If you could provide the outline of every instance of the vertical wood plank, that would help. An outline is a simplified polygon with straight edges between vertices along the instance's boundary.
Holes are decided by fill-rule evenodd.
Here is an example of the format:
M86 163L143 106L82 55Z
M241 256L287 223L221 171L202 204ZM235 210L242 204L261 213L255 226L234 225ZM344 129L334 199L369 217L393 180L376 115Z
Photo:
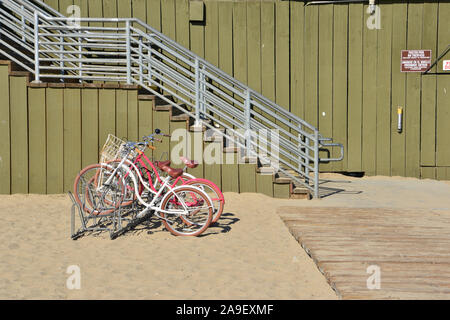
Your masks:
M133 18L135 18L139 19L144 22L147 21L147 16L146 18L147 10L146 5L147 0L133 0L132 3L132 10ZM143 27L139 25L136 25L136 27L144 31L145 31Z
M38 194L45 194L47 189L46 182L46 101L45 88L28 88L28 117L29 121L28 125L29 139L29 193Z
M73 0L59 0L59 12L66 16L69 16L73 13L68 10L70 6L74 4Z
M222 166L222 192L239 192L239 186L238 157L238 153L224 153L224 163Z
M319 113L318 120L318 128L324 137L332 137L333 129L333 45L333 5L323 5L319 7L319 73L319 88L318 109ZM322 171L330 171L332 166L331 163L325 163L320 166ZM321 157L326 158L328 154L328 151L324 153L321 153Z
M161 0L161 17L162 33L168 37L174 40L176 39L175 34L175 1L173 0Z
M337 162L332 163L332 171L341 171L347 169L347 153L348 149L347 142L348 113L347 106L348 75L347 71L348 65L348 34L349 32L348 27L349 15L348 17L349 5L336 5L334 8L334 15L333 54L333 113L332 117L333 141L344 144L344 160ZM337 158L341 152L337 147L332 150L332 157Z
M102 0L89 0L88 5L88 9L89 17L94 18L104 17L103 16L103 5ZM102 27L102 23L100 22L91 22L90 21L89 26L99 27Z
M73 4L78 6L80 9L80 14L81 18L84 18L89 16L88 11L89 13L89 8L88 1L90 0L73 0ZM83 26L87 26L89 24L86 22L81 22L82 27Z
M362 63L363 41L364 15L364 9L362 4L349 4L349 46L348 59L349 63L348 68L348 119L347 162L347 170L357 172L362 171L362 81Z
M291 49L290 53L291 89L291 100L290 104L291 108L291 112L303 119L304 117L304 75L305 77L304 67L304 6L302 2L290 1L290 7L290 37Z
M289 184L273 184L274 190L274 198L281 198L285 199L289 198L290 187Z
M204 27L202 23L196 22L191 22L190 25L190 50L201 57L204 57L205 52L204 31Z
M80 89L74 88L66 88L64 91L64 144L63 142L64 150L64 192L71 191L73 187L73 183L76 176L81 169L81 154L82 150L81 143L81 94Z
M276 102L286 110L290 111L289 103L290 101L290 95L289 52L289 2L279 2L275 7L276 20L275 31L275 39L276 47L275 45L276 65Z
M256 189L258 193L261 193L266 195L272 198L274 193L273 188L273 179L272 175L268 175L258 174L256 176Z
M314 126L318 126L318 27L318 6L309 6L305 8L305 120Z
M405 175L409 177L420 177L420 131L419 127L420 121L421 80L421 73L407 73L407 89L405 113L406 157L406 168ZM408 4L408 19L407 42L407 49L422 49L422 36L423 19L423 3L413 3Z
M218 2L206 2L206 14L205 37L205 59L209 62L218 67L219 65L219 27Z
M438 166L450 166L450 144L449 142L450 134L450 78L447 74L446 76L438 76L437 85L437 126L436 130L437 136L437 151L436 160ZM438 51L440 55L443 52L449 44L450 34L450 3L439 2L439 28L438 32L439 36L438 43ZM443 63L441 59L438 68L438 72L443 72ZM446 179L450 180L450 170L448 167ZM450 53L447 53L444 59L450 60Z
M3 99L0 99L0 137L2 137L0 140L0 181L3 181L0 185L0 194L10 194L11 190L11 173L10 168L11 164L10 121L10 103L9 72L7 65L0 65L0 95Z
M10 84L10 115L11 137L11 193L28 193L28 122L26 78L13 76L9 78Z
M106 18L117 18L118 16L118 7L117 0L103 0L103 17ZM116 23L108 23L104 23L105 28L106 27L116 27L119 25ZM119 26L122 27L122 26L123 25Z
M115 115L116 108L115 89L99 89L99 150L103 146L106 141L108 134L116 135L116 113Z
M153 118L152 113L152 100L139 100L138 103L139 110L138 127L138 140L141 141L143 136L150 135L153 131L153 126L152 122ZM154 150L153 152L149 147L145 152L146 155L151 158L154 154ZM161 148L160 143L154 145L159 149Z
M422 77L422 93L421 116L421 155L420 157L422 166L434 166L436 163L436 87L437 75L427 75ZM432 57L434 61L439 54L437 45L438 25L438 3L424 3L423 12L423 17L424 21L423 26L423 33L422 37L423 41L423 48L432 50ZM432 72L436 72L436 68L433 68ZM424 170L422 170L422 177L424 177ZM430 177L429 173L426 177Z
M381 4L379 6L382 16L382 27L378 32L378 45L377 60L378 58L377 77L377 125L376 164L376 174L379 175L389 176L391 171L390 162L391 140L390 136L391 118L391 78L392 70L391 66L392 52L392 4L385 5Z
M424 179L436 179L436 167L421 167L421 178Z
M245 84L247 83L247 26L247 10L246 3L240 2L233 2L233 35L234 71L234 77L238 80Z
M170 133L170 120L168 111L157 111L153 110L153 129L160 129L164 133ZM168 138L162 138L162 142L154 145L158 148L152 152L156 161L162 160L169 160L170 153L170 142ZM141 113L152 109L149 103L145 104L144 105L144 101L139 101L139 118L140 124L142 116ZM150 134L152 131L148 133L143 132L140 128L140 137L144 134Z
M189 48L189 37L190 39L189 30L189 0L179 0L175 2L175 11L176 15L175 19L176 27L175 25L176 35L176 41L185 48Z
M129 140L133 141L137 141L138 139L138 94L137 90L128 90L127 97L128 98L127 105L128 114L127 117L127 129L128 133L127 136Z
M64 192L64 112L64 89L56 88L47 88L46 93L46 100L47 104L46 109L46 126L47 130L46 134L47 154L47 194L59 194Z
M260 2L247 2L247 47L248 53L247 58L248 74L248 86L258 92L261 92L261 33Z
M98 89L94 88L82 89L81 94L81 116L82 134L81 132L82 140L82 168L88 165L97 163L99 160L99 152L106 141L104 140L99 143L99 108L98 104L99 100L98 95Z
M121 138L127 138L128 132L128 90L116 90L116 135Z
M393 9L392 62L392 108L391 119L397 119L397 108L401 107L405 108L406 98L406 74L400 72L401 66L401 51L406 48L407 5L396 3L393 5ZM391 176L404 176L405 172L405 163L406 159L405 150L405 133L397 133L397 121L392 121L391 126Z
M132 2L128 0L117 0L117 16L120 18L128 18L132 17Z
M161 4L160 0L147 0L147 5L146 3L147 11L147 23L152 27L159 31L161 31Z
M377 91L376 85L377 81L377 29L370 29L364 26L363 33L363 119L362 142L362 166L367 175L376 175L376 148L377 126L377 115L376 111ZM368 5L364 5L364 12L368 11Z

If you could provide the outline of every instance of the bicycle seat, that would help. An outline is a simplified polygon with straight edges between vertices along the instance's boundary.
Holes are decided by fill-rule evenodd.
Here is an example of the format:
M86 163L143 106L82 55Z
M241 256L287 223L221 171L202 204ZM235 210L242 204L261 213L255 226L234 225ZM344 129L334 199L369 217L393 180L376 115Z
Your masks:
M196 161L188 159L189 158L184 157L180 157L181 160L187 167L192 169L197 167L199 165Z
M170 166L171 162L172 161L168 160L166 161L156 161L155 164L159 169L163 170L164 167Z
M181 176L184 172L184 170L182 169L178 169L172 168L168 166L164 166L164 167L160 168L167 173L173 178L177 178Z

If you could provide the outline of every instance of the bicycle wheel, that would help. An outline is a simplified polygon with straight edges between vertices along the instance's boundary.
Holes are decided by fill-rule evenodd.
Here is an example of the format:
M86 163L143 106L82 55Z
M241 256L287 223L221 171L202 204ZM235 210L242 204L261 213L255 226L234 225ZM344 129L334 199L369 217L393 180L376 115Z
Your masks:
M218 221L224 209L225 200L223 195L221 191L215 184L208 180L198 178L184 181L183 185L189 185L194 186L200 189L206 193L212 202L214 208L213 211L213 217L211 223L214 223Z
M177 236L198 236L206 230L212 221L213 211L213 206L207 195L199 189L191 186L180 186L168 192L162 201L160 209L168 212L159 213L167 230Z
M110 180L109 184L106 184L113 172L112 168L99 164L93 164L82 169L74 181L74 196L76 201L85 212L91 215L102 216L110 214L119 208L124 199L125 191L123 180L119 172Z

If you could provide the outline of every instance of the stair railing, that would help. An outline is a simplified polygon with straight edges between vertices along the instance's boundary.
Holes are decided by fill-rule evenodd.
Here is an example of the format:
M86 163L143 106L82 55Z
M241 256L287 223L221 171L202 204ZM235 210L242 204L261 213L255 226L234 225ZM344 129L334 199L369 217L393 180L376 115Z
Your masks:
M196 120L194 126L215 129L214 122L226 129L218 132L244 150L246 157L268 159L276 169L312 192L319 199L319 162L324 161L340 161L343 157L343 146L321 136L318 129L266 98L138 19L132 18L79 18L80 25L75 27L69 23L72 18L65 17L41 2L29 0L0 0L0 43L15 53L9 54L0 48L3 54L34 74L36 83L46 78L75 79L79 81L115 81L138 85ZM319 159L319 150L324 147L339 147L342 152L339 158ZM3 36L20 45L19 49L4 41Z

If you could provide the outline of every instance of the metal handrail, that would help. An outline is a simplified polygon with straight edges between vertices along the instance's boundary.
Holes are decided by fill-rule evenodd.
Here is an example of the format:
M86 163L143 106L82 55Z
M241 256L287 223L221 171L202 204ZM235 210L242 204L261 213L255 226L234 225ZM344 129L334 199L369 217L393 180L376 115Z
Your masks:
M138 19L134 18L81 18L76 22L85 24L93 22L115 23L118 27L86 26L75 27L68 23L74 20L62 15L44 3L34 0L0 0L0 32L1 36L11 34L12 40L24 39L27 45L17 49L0 39L0 43L17 54L8 54L0 48L2 53L34 74L35 82L40 82L42 78L75 79L82 81L98 80L103 81L117 81L139 85L169 104L194 118L196 126L204 126L215 129L207 120L211 120L225 128L225 132L217 131L246 152L246 156L268 158L279 171L283 172L298 184L302 185L311 191L315 197L319 197L319 149L326 146L341 147L341 157L334 159L321 159L328 161L340 161L343 157L343 146L321 136L318 129L247 86ZM257 136L262 145L256 141L254 132L259 131L277 130L270 133L270 139L277 138L277 144L266 147L273 141L261 134ZM15 19L4 8L14 11ZM3 30L3 24L9 31ZM25 50L31 57L20 50ZM30 61L34 68L29 68Z

